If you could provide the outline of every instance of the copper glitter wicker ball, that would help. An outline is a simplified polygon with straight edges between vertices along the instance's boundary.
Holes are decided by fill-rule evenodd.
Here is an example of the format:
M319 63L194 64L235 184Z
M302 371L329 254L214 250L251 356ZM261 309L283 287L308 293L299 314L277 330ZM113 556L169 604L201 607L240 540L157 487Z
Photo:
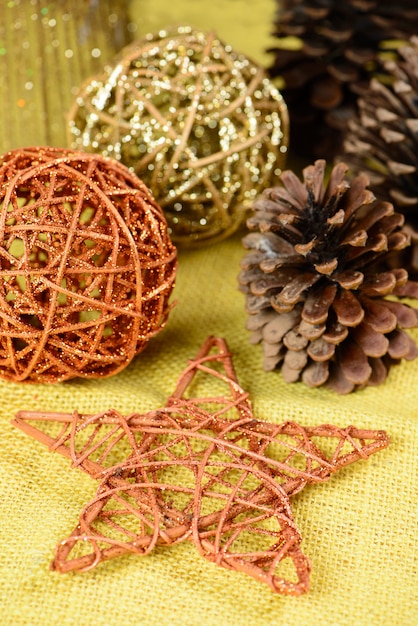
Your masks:
M111 158L46 147L14 150L0 157L1 224L0 229L0 376L11 381L56 382L76 377L93 378L109 376L122 370L164 324L169 310L168 299L172 290L177 264L176 251L169 237L164 215L144 184L124 166Z
M173 241L189 246L224 238L234 232L245 219L246 212L259 192L280 174L287 148L288 122L287 109L282 97L266 76L262 68L220 41L214 33L207 34L186 27L173 31L161 31L125 48L118 60L83 86L69 115L69 141L73 148L114 157L129 167L149 186L165 213Z

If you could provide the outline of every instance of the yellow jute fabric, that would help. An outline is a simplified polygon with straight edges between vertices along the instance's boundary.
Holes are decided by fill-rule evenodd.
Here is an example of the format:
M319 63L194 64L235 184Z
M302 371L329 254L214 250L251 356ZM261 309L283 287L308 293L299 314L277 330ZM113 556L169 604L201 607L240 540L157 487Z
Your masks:
M0 383L1 404L0 413L0 624L7 626L195 626L278 625L367 626L411 626L418 623L418 597L416 571L418 529L417 525L418 361L394 366L385 385L341 397L325 389L311 390L301 384L285 385L279 372L267 373L261 370L261 348L249 345L243 295L237 290L237 276L243 252L239 236L200 250L181 252L178 277L174 298L177 303L165 328L124 372L110 379L95 381L78 380L55 385ZM121 412L146 411L164 404L188 358L193 357L209 333L227 338L241 385L250 392L256 417L274 422L292 419L304 425L327 423L388 430L392 445L369 459L349 466L322 485L309 486L291 500L295 519L303 537L302 548L312 561L311 590L300 598L281 597L246 575L221 569L200 557L191 543L158 548L148 557L127 556L109 561L88 573L55 574L48 569L55 545L74 529L80 509L93 495L97 484L58 454L52 454L9 424L19 409L94 412L113 407ZM273 2L233 0L207 2L144 0L131 4L139 17L139 3L148 24L185 21L189 10L197 26L221 27L225 39L229 24L237 47L264 50L260 18L264 9L264 30L267 40ZM11 104L3 90L3 107ZM13 136L8 136L8 147L13 149ZM36 118L30 131L36 136Z

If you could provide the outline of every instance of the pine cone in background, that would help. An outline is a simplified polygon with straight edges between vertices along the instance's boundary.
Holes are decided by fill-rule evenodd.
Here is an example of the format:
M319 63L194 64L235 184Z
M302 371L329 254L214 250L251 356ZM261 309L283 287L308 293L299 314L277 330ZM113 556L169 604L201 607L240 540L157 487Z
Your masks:
M418 31L418 0L278 0L274 35L278 38L277 47L269 49L276 56L269 72L272 77L282 76L285 85L281 90L289 108L291 133L290 146L303 157L317 156L328 159L338 153L347 123L355 110L355 94L361 92L373 72L380 50L381 43L385 42L386 51L390 50L387 41L395 39L406 40ZM289 49L288 37L295 37L298 44L298 49Z
M418 37L413 37L408 45L399 49L399 59L383 63L380 82L372 78L368 91L358 101L359 114L350 121L349 128L343 147L344 158L354 174L363 171L369 176L372 188L378 199L388 200L394 203L396 210L405 215L405 227L411 235L412 246L402 256L402 260L397 259L408 271L412 278L418 278Z
M406 304L386 298L393 295L418 297L418 283L411 283L404 268L377 273L374 267L390 251L402 249L409 245L409 236L402 230L403 216L394 212L393 205L387 202L377 202L372 192L367 189L368 179L362 174L349 183L346 179L347 166L343 163L336 164L331 173L328 185L324 184L325 161L321 160L303 170L303 183L292 171L284 171L280 177L281 185L265 191L254 204L254 215L246 222L252 232L243 239L244 247L251 251L244 257L239 278L240 288L246 295L246 307L249 314L247 328L253 332L252 343L262 342L264 351L264 369L269 370L281 366L284 379L289 383L301 379L312 387L326 384L342 394L367 385L377 385L385 379L390 366L403 358L414 359L418 353L415 343L403 329L417 326L418 311Z

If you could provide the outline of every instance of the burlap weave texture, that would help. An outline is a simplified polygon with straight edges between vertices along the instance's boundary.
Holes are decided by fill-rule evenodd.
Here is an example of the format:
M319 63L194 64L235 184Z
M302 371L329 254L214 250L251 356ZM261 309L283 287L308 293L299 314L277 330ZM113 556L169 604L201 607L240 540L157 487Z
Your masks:
M238 237L206 249L182 253L175 297L178 303L166 328L123 373L103 381L74 381L53 386L0 383L3 400L0 425L1 501L0 605L7 624L30 625L59 624L79 626L158 625L230 624L321 624L330 626L414 624L417 616L417 595L414 577L417 526L416 513L417 386L418 363L405 363L393 369L385 385L342 397L324 389L310 390L301 384L285 385L279 373L262 373L260 350L248 344L242 295L236 289L236 268L243 252ZM295 519L304 537L302 547L313 563L310 593L298 599L280 597L245 575L226 571L202 560L191 544L157 549L150 557L124 557L105 563L91 573L60 575L47 570L55 544L74 528L80 507L94 494L96 484L80 471L70 469L68 461L51 453L10 426L9 420L18 409L96 412L112 407L122 412L143 411L163 405L187 359L193 356L209 332L227 337L241 384L250 392L256 416L276 423L290 418L306 425L325 423L387 429L392 445L369 460L348 467L325 484L309 487L292 500Z
M417 528L418 361L394 367L384 385L341 397L326 389L310 390L301 384L285 385L279 373L263 373L261 348L249 345L245 323L244 298L236 286L240 260L244 253L239 236L201 250L180 252L179 274L173 298L177 301L166 328L123 373L102 381L74 381L53 385L0 383L0 622L6 626L193 626L200 624L207 626L306 626L317 623L326 626L412 626L418 622L418 596L416 580ZM229 572L203 560L190 543L158 548L148 557L127 556L104 563L91 573L62 575L48 571L55 545L75 527L80 509L94 494L97 484L57 454L52 454L9 424L19 409L96 412L112 407L123 413L146 411L164 404L188 358L193 357L208 334L225 337L233 354L239 382L250 392L256 418L277 422L292 419L304 425L329 423L387 430L392 441L389 448L336 474L328 483L309 487L292 500L295 519L304 537L302 547L312 562L311 590L300 598L281 597L243 574ZM227 29L220 2L147 0L142 5L150 25L184 20L193 4L195 26ZM248 25L251 10L258 25L262 10L273 5L271 1L226 0L237 17L231 24L235 37L240 28L241 51L257 48ZM266 33L272 11L264 15ZM8 137L8 148L13 148L13 137ZM196 6L201 4L200 25ZM137 13L140 2L131 3Z

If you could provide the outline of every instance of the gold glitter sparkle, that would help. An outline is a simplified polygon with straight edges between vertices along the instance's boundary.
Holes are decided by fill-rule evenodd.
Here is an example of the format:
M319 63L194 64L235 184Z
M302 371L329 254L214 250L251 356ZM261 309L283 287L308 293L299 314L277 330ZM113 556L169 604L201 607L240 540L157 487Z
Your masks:
M281 171L287 148L288 119L286 106L280 93L266 77L262 68L220 41L214 33L203 33L186 26L173 31L161 31L125 48L118 59L99 76L92 78L82 87L69 116L69 135L72 148L114 157L126 165L146 182L165 213L173 240L186 246L216 240L232 234L244 220L254 199Z

